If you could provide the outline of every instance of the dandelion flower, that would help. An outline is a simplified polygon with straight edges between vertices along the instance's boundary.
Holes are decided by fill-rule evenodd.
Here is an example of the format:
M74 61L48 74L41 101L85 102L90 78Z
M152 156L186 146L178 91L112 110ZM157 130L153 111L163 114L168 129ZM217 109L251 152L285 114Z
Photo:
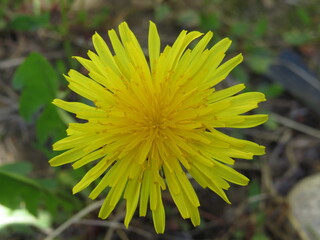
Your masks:
M195 31L190 32L182 31L172 46L166 46L161 53L160 40L155 23L150 22L148 40L148 62L140 45L126 22L119 24L119 37L114 29L108 32L114 54L99 34L95 33L92 38L96 53L88 50L88 59L75 57L88 71L88 77L72 69L65 78L69 83L69 88L78 94L92 101L92 106L77 102L68 102L57 98L53 102L56 106L75 114L77 118L85 120L85 123L70 123L67 132L68 136L53 145L53 150L67 150L49 161L52 167L70 163L76 169L95 161L95 166L91 168L73 189L73 193L79 192L101 177L99 182L88 196L94 200L104 191L106 197L98 215L103 219L107 218L122 197L126 200L126 212L124 223L127 227L138 207L140 216L145 216L149 207L152 213L156 233L163 233L165 228L165 211L162 198L162 191L168 189L183 219L189 218L195 226L200 224L199 208L200 204L187 173L204 188L209 188L228 203L230 203L224 191L230 187L230 183L247 186L249 179L229 166L234 164L234 158L252 159L254 155L264 155L265 148L255 143L231 137L219 131L220 128L248 128L262 124L268 119L265 114L242 115L257 107L259 102L265 101L264 94L257 92L238 93L246 87L240 84L221 90L216 90L215 86L227 77L231 70L244 59L240 54L222 63L231 42L227 37L208 49L207 46L213 35L212 31L205 34ZM192 50L187 47L191 42L202 37Z

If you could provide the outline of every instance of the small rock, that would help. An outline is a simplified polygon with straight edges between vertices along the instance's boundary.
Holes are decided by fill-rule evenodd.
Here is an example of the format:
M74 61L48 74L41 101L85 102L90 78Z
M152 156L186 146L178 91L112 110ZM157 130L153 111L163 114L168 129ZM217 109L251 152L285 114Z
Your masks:
M296 184L289 194L288 197L289 203L291 207L291 212L294 223L300 233L301 237L305 240L316 240L320 239L320 182L320 174L316 174L309 177L305 178Z

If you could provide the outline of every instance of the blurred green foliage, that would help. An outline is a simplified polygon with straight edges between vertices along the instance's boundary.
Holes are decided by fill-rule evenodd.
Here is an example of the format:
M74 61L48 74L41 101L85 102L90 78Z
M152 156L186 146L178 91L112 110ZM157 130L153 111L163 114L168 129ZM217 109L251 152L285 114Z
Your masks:
M24 120L35 127L36 139L34 146L46 154L50 158L55 154L51 147L52 143L65 136L66 122L70 122L74 120L66 113L59 110L52 104L52 100L57 97L65 94L59 90L61 83L57 74L57 70L39 53L31 53L17 69L13 76L12 82L13 88L20 92L19 105L19 111ZM38 217L40 208L42 210L41 215L48 214L59 221L64 220L65 214L58 214L58 209L63 209L66 214L80 208L81 205L77 198L70 197L70 189L64 179L54 178L44 178L38 179L29 177L32 173L33 164L27 162L17 162L17 163L0 166L0 187L1 191L7 194L0 194L0 204L11 209L19 209L18 215L24 218L24 224L36 226L40 228L43 226L38 224L38 220L28 215L28 213ZM8 220L15 215L7 215ZM76 181L81 177L73 177ZM59 63L60 68L63 68L63 64ZM20 206L25 205L25 210ZM19 230L25 231L23 227ZM9 225L15 224L10 222Z
M32 116L39 110L39 108L51 102L54 98L56 94L58 87L58 83L57 76L55 71L48 62L41 54L37 53L31 53L25 60L18 68L15 73L13 77L13 85L14 89L18 90L22 90L20 97L20 114L25 120L29 122L32 120Z
M1 191L7 194L1 194L0 200L0 204L12 209L18 209L23 202L28 212L36 216L38 215L38 211L42 208L49 212L53 216L57 216L57 207L62 207L66 210L72 210L75 205L75 199L72 204L64 199L60 193L58 193L57 184L56 180L52 179L40 179L30 178L29 175L31 173L32 167L31 163L25 162L17 162L12 164L8 164L0 166L0 187Z
M7 27L9 29L21 31L33 31L37 30L41 28L46 28L50 26L50 17L49 13L44 13L40 15L21 15L19 14L13 17L9 23Z
M154 14L156 21L160 21L165 19L165 18L169 17L172 11L171 7L166 3L165 3L158 5L155 7Z
M19 102L19 107L20 115L28 122L35 121L37 139L36 146L49 156L52 156L52 151L48 148L48 144L52 143L65 136L65 130L66 126L59 115L57 108L54 107L51 102L57 95L59 81L55 70L45 58L40 53L31 53L21 65L17 69L13 77L13 88L21 91Z
M265 213L264 213L259 200L254 198L259 197L261 193L262 193L260 184L261 184L258 180L254 179L249 183L248 188L248 211L250 215L251 216L247 218L247 220L242 221L245 222L243 223L248 225L248 228L253 228L253 233L248 233L253 235L249 239L256 240L270 240L270 239L266 234L264 231L263 227L264 227L266 221L265 217ZM233 235L233 239L240 240L248 238L248 237L245 232L241 229L234 231Z

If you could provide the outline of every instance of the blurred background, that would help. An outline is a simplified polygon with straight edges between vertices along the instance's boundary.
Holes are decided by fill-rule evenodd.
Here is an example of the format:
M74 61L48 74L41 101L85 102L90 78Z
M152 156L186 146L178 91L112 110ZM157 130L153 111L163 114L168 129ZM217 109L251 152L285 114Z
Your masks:
M270 240L274 239L287 240L298 239L307 240L320 239L320 129L320 5L318 0L228 0L104 0L0 0L0 239L11 240L37 239L100 240L154 239L189 240L230 240ZM233 130L228 133L236 137L252 140L267 147L267 154L251 161L238 160L235 166L237 170L249 177L251 181L247 187L232 186L228 192L232 205L227 204L211 191L195 186L201 203L201 225L195 229L188 220L182 220L168 193L163 194L167 217L165 235L156 235L153 229L152 217L140 218L135 216L127 230L122 223L126 205L120 204L107 220L98 220L97 215L100 202L94 202L87 198L91 187L74 196L71 190L88 169L72 170L70 166L51 168L47 162L54 154L51 147L52 143L65 136L66 123L76 121L74 117L54 107L50 102L55 98L84 101L68 90L63 75L71 68L86 72L71 56L86 56L87 49L92 49L91 37L96 30L109 42L106 30L117 27L122 21L127 21L147 54L147 36L149 19L157 23L163 46L172 44L182 29L215 32L212 45L226 36L234 40L227 59L242 51L244 60L220 86L224 87L245 82L248 91L260 91L266 94L268 101L262 104L257 112L270 113L270 120L262 126L253 129Z

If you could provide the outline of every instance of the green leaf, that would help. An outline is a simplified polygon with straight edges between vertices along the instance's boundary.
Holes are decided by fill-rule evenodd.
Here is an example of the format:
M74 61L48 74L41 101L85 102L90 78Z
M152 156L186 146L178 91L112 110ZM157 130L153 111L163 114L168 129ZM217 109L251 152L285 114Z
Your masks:
M172 11L169 5L165 3L163 4L158 5L155 9L155 19L158 21L160 21L166 18L170 15L171 11Z
M264 226L266 221L266 216L264 211L260 211L256 213L255 216L256 220L256 224L259 226Z
M45 14L37 15L16 15L10 22L8 26L9 26L9 29L12 29L22 31L33 31L38 29L41 28L49 26L50 21L50 17L49 13L43 13Z
M62 138L66 135L65 132L66 125L62 122L60 117L57 111L57 108L52 104L48 104L44 109L42 113L36 122L36 134L38 139L38 143L42 145L43 144L45 143L48 138L50 138L54 141L56 141Z
M87 11L83 9L79 9L76 13L77 14L75 18L75 19L77 23L81 23L82 24L86 22L88 18L88 13Z
M268 21L264 18L262 18L258 20L255 26L254 33L255 36L257 37L261 37L265 36L265 35L267 31L268 25Z
M44 196L44 190L42 191L34 191L34 189L30 188L26 188L22 193L22 197L24 201L26 208L29 212L35 216L36 216L38 212L39 204L41 200ZM42 188L39 184L39 189L43 189Z
M43 211L39 212L38 216L36 217L28 212L26 209L21 209L13 210L0 205L0 214L1 218L0 225L0 230L8 226L13 226L18 224L29 225L36 227L45 231L49 231L50 230L51 222L50 216L48 213L44 212Z
M244 21L238 21L233 24L232 25L230 30L230 34L233 36L244 36L249 30L249 28L250 24L248 22Z
M240 240L241 238L241 240L245 238L245 232L242 230L236 230L233 232L233 236L235 240Z
M274 118L270 117L268 121L265 123L264 122L264 127L265 127L270 130L273 131L274 131L279 128L279 124Z
M26 203L26 208L30 207L32 213L33 209L34 210L33 206L37 203L37 199L32 196L37 195L39 191L42 191L42 187L33 180L24 176L9 172L0 169L0 189L1 193L6 193L0 195L0 204L1 204L13 209L17 208L20 202L23 201Z
M261 191L259 182L255 180L253 180L249 183L248 188L248 197L253 197L259 195ZM249 205L252 210L253 210L257 209L258 205L258 201L254 201L256 202L249 203L251 204Z
M193 27L198 26L201 20L198 12L194 10L185 10L187 11L183 11L178 15L177 19L179 24L185 27Z
M238 68L233 69L232 74L235 78L237 80L242 83L248 83L249 79L249 75L247 71L241 66L236 67Z
M263 233L256 233L252 238L252 240L270 240L270 238L266 235Z
M303 7L298 7L296 10L296 12L298 16L298 18L302 21L305 26L309 26L311 24L312 20L311 16L306 9L302 8Z
M36 130L37 141L35 143L35 147L44 153L50 158L54 157L57 153L52 151L51 146L48 150L48 145L52 146L52 143L66 136L66 125L58 112L60 110L51 103L46 105L44 109L41 113L35 124Z
M40 208L43 207L53 215L57 214L56 213L57 206L62 206L66 210L73 210L77 207L79 207L79 204L77 204L76 199L71 200L69 199L66 204L65 196L64 198L56 187L56 182L50 179L43 179L39 180L30 178L16 173L9 172L4 169L10 169L10 167L4 167L2 166L0 170L0 204L7 207L11 209L18 209L21 205L22 202L28 211L29 212L36 216ZM52 186L47 187L48 184Z
M57 72L59 76L61 76L59 79L59 83L62 84L67 85L68 82L64 80L66 79L63 77L62 76L64 73L68 72L68 68L66 62L60 59L59 59L55 62L55 66L56 72Z
M293 30L289 32L285 32L283 35L284 40L289 44L291 45L298 46L305 44L315 39L315 37L311 32L303 31Z
M48 157L52 157L54 154L51 149L49 151L48 147L53 142L64 137L65 135L65 125L56 107L51 103L58 93L58 87L59 81L55 70L45 58L38 53L31 53L21 66L16 71L13 78L13 84L14 88L21 91L20 100L19 98L20 107L19 105L20 114L26 121L30 122L33 120L33 116L37 113L37 119L35 119L35 124L37 140L35 146L41 151L45 153Z
M26 59L19 67L15 73L13 77L13 87L18 90L22 90L21 95L19 101L19 106L20 114L26 121L30 122L34 114L43 106L51 102L54 98L56 94L58 87L58 79L55 71L49 63L41 54L37 53L31 53Z
M284 91L284 90L283 86L277 83L265 83L261 85L260 85L258 89L258 90L266 95L267 99L273 99L280 96Z
M253 71L257 73L265 73L268 69L269 67L272 62L272 57L268 55L264 54L260 54L259 53L255 54L251 54L246 57L246 62Z
M205 31L214 31L214 32L218 30L221 26L221 21L219 21L219 17L215 14L203 14L205 15L201 15L201 22L200 27Z
M103 7L105 8L99 9L101 10L97 13L93 15L93 17L90 22L90 27L95 29L104 24L110 13L110 9L106 7Z
M14 173L25 176L31 172L32 168L32 164L30 162L22 161L21 162L17 162L9 164L3 165L0 166L0 171L4 171Z

